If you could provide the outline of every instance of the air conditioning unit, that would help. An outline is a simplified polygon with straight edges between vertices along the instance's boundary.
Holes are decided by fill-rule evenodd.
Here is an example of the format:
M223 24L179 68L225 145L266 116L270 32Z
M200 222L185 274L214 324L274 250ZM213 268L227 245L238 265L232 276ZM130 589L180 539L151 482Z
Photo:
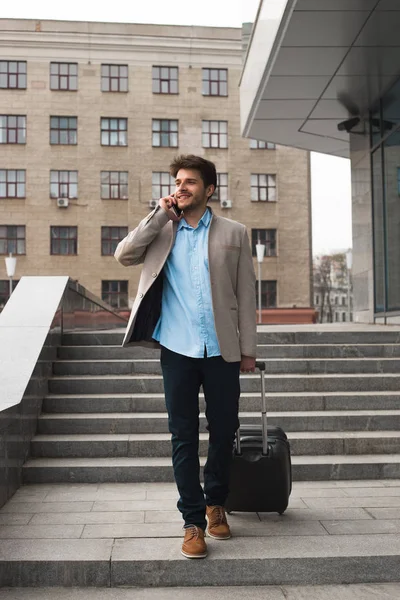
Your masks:
M149 205L150 208L155 208L158 204L158 200L150 200Z
M67 208L69 204L69 202L68 198L58 198L57 201L57 205L58 207Z
M231 200L221 200L220 203L221 208L225 209L229 209L232 208L232 204L233 204Z

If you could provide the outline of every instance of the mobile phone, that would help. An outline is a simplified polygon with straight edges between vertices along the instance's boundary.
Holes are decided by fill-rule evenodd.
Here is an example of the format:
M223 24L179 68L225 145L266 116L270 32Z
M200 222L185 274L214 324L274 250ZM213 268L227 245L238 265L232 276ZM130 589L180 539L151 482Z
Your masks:
M183 211L176 205L178 204L172 204L171 207L171 209L177 217L181 217L180 216ZM173 194L173 196L175 200L175 196Z

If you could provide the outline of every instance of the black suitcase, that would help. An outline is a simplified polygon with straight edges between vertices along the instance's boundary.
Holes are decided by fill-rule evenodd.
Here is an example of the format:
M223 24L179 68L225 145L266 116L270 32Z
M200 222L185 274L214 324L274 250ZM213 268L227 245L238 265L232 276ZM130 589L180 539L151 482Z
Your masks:
M277 512L281 515L287 508L292 487L292 480L290 446L285 432L279 427L267 427L267 419L265 385L265 362L256 361L256 366L261 372L262 421L260 425L242 425L237 433L234 446L230 480L230 491L225 506L227 512L237 511L252 512Z

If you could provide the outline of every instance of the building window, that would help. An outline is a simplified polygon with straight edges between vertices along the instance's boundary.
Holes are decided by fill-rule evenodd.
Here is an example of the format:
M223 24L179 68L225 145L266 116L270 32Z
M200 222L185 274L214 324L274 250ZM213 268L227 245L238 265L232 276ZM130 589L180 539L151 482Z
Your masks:
M59 145L77 145L77 117L62 117L50 116L50 144Z
M111 227L105 226L101 228L101 254L104 256L113 256L115 252L116 248L118 244L128 233L128 227L123 227L113 226Z
M343 296L342 299L342 306L346 306L346 297Z
M101 171L101 199L120 199L124 200L128 199L128 172L110 171Z
M6 170L2 169L0 172L0 198L25 198L26 170Z
M162 94L179 94L178 85L178 67L173 67L153 66L152 73L152 89L153 93Z
M62 227L56 226L50 226L51 247L50 249L51 255L77 255L77 226L66 226Z
M251 201L262 201L271 202L276 201L276 175L264 174L251 174Z
M265 281L261 281L261 308L263 309L272 308L276 308L277 296L277 281L269 281L263 280ZM258 299L258 281L256 281L256 293Z
M228 200L228 173L217 173L217 186L215 191L209 201L220 201L220 202Z
M77 91L78 69L78 63L68 63L50 62L50 90L69 91Z
M106 92L128 92L128 65L101 64L101 91Z
M228 121L216 121L202 120L202 143L203 147L208 148L228 148Z
M316 295L315 298L315 305L318 305L319 303L319 295Z
M27 65L26 61L0 61L0 89L26 89L27 83Z
M101 145L110 146L127 146L127 118L101 118Z
M257 255L256 250L256 245L259 239L260 243L265 245L265 256L276 256L276 251L277 247L276 240L276 229L251 229L252 241L252 254L254 257Z
M346 314L344 311L342 314L342 321L345 322L346 322Z
M106 302L114 308L128 308L128 281L118 281L102 280L102 300Z
M216 69L202 68L202 95L221 96L227 96L228 92L227 81L228 73L227 69Z
M178 147L178 120L158 119L153 119L152 124L152 143L153 147Z
M26 253L25 238L25 226L4 225L0 225L0 255L7 255L10 253L18 255L23 255Z
M339 313L335 312L335 322L339 322Z
M277 148L276 147L275 143L274 143L263 141L252 139L250 139L250 149L263 149L274 150Z
M10 285L9 280L0 280L0 312L7 302L10 296L9 291L9 287ZM18 283L18 280L13 279L12 282L12 290L14 291Z
M175 189L175 179L171 176L169 172L152 172L152 199L155 200L162 198L174 193Z
M16 115L0 115L0 143L5 144L26 144L26 116Z
M50 198L68 198L73 199L78 197L78 171L51 171L50 172Z

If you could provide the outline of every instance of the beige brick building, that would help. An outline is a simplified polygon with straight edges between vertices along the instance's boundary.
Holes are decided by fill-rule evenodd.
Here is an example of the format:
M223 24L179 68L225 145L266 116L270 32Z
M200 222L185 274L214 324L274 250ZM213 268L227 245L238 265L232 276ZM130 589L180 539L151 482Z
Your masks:
M151 210L149 201L168 189L159 187L159 181L168 181L168 164L177 153L196 153L215 162L220 176L220 191L210 204L216 213L247 224L250 237L267 239L268 254L262 266L263 303L283 307L311 305L311 218L309 152L284 147L250 148L250 140L240 137L239 83L242 63L242 29L197 27L2 19L0 25L0 254L5 255L11 250L18 255L16 278L26 275L69 275L95 293L122 306L135 297L140 268L122 268L111 255L117 240ZM6 295L7 281L4 260L0 260L0 294Z

